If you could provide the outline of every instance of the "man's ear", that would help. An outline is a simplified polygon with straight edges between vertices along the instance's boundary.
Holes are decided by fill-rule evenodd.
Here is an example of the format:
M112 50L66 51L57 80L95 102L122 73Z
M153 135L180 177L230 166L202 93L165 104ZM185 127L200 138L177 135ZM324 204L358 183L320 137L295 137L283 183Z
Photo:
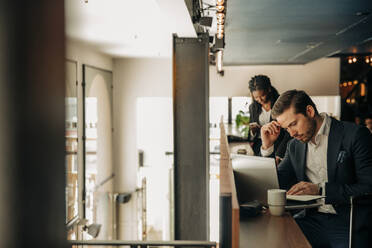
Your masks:
M307 104L306 111L307 116L313 118L315 115L315 111L313 107L314 106L308 105Z

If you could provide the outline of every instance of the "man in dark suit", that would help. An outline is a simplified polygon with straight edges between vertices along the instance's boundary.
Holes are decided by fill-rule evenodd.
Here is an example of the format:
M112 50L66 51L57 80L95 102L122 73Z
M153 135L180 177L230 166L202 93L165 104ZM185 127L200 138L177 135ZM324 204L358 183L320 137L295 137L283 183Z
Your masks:
M278 167L278 176L280 187L287 190L287 194L300 195L304 194L311 195L322 195L326 196L321 201L322 205L318 208L307 211L305 217L295 219L313 247L348 247L349 231L350 197L361 195L372 192L372 137L367 128L350 123L337 121L324 113L319 114L315 105L311 99L304 91L291 90L282 94L278 99L272 109L272 116L277 120L264 125L261 129L262 146L260 151L270 153L273 145L279 135L281 127L286 129L293 138L288 144L285 157ZM372 216L372 207L371 210L364 210L355 228L361 228L365 225L370 225L366 218Z

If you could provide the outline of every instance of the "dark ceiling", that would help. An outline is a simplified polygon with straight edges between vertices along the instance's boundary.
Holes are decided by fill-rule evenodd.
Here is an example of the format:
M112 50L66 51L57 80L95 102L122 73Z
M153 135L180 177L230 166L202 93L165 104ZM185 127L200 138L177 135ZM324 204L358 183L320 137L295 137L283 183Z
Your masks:
M372 53L371 43L372 35L372 0L227 0L227 10L225 28L225 38L224 65L280 64L305 64L320 58L342 53L354 53L359 50L363 50L363 53Z

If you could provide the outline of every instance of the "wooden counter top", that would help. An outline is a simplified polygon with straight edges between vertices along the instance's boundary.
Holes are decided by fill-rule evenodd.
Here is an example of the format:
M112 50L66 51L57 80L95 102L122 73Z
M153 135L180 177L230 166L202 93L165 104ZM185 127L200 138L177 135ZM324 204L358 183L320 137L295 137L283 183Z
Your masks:
M263 215L255 217L245 218L240 218L240 232L239 236L240 238L239 247L242 248L280 248L311 248L311 246L292 216L288 213L282 216L271 216L267 210Z

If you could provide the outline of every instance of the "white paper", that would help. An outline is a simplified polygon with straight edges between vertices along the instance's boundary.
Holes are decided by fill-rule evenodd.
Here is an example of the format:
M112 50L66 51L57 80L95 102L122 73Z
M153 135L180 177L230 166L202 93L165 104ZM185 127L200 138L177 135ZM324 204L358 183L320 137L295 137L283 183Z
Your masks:
M318 199L325 198L325 196L317 195L287 195L287 200L305 201L309 201Z
M312 204L301 204L295 205L285 206L285 208L286 210L301 209L314 208L318 207L322 205L321 203L314 203Z

